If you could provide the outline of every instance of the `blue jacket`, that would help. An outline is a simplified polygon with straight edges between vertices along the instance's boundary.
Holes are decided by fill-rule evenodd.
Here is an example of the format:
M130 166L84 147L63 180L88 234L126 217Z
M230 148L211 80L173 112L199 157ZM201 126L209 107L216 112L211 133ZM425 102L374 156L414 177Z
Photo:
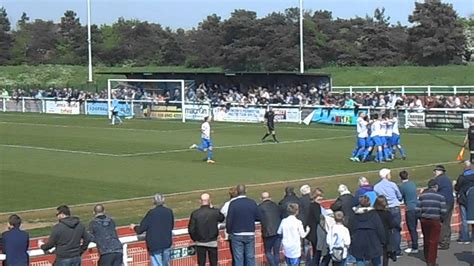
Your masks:
M137 234L141 234L146 232L146 238L145 238L148 251L153 252L163 249L170 248L172 244L172 231L174 227L174 216L172 210L166 207L162 206L158 206L153 209L149 210L146 215L141 222L140 225L135 227L134 229Z
M375 202L377 196L372 185L362 185L364 186L360 186L359 189L356 190L354 197L354 206L358 206L359 204L359 197L365 195L366 195L370 198L371 204L371 206L373 206Z
M2 234L2 239L1 243L3 251L6 256L6 261L4 262L4 266L24 266L29 265L29 258L27 253L29 246L29 235L25 232L16 227L12 229L3 233Z
M237 198L230 203L228 213L226 219L226 229L228 234L249 233L255 233L255 221L260 220L257 205L255 201L246 197L240 197L242 198Z
M437 182L438 186L438 190L437 192L445 197L447 207L448 206L452 206L454 203L453 186L451 181L448 176L444 174L434 178Z

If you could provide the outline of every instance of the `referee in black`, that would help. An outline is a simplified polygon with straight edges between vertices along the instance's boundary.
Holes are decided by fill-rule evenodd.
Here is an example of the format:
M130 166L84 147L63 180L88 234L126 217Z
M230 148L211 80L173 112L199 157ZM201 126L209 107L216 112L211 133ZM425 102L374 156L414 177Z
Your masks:
M267 131L265 135L263 136L262 141L263 143L267 137L271 135L272 135L274 142L277 143L279 142L276 138L274 121L275 119L275 114L271 107L269 107L264 116L264 123L266 123L267 129Z
M470 162L473 163L474 163L474 118L471 118L469 121L470 126L469 126L464 142L464 146L465 148L468 143L468 146L470 154Z

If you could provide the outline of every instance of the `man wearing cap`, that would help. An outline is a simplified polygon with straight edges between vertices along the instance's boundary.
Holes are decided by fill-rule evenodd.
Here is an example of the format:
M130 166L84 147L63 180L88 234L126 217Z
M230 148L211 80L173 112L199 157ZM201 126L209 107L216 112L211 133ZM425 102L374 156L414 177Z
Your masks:
M374 190L377 195L382 195L386 197L388 205L388 210L389 210L396 225L397 225L392 236L397 256L401 256L401 250L400 246L401 240L401 217L400 206L402 198L402 195L398 187L395 183L391 181L391 170L384 168L379 171L379 175L381 179L374 187Z
M441 223L446 213L446 205L444 196L439 193L437 181L432 178L428 183L428 188L420 196L416 208L421 224L424 244L423 246L425 259L428 266L435 266L438 250L438 242L440 237Z
M437 165L433 171L434 171L435 178L434 178L438 185L438 193L444 196L446 201L446 215L443 219L441 228L441 232L439 242L439 249L449 249L451 234L451 221L454 205L453 187L452 183L450 179L446 174L446 168L442 165Z
M151 266L168 266L171 254L172 236L172 231L174 227L174 216L172 210L164 206L165 198L163 194L156 194L153 198L153 202L156 208L149 210L139 225L131 224L130 228L138 234L146 232L146 236L145 240L148 251L150 255Z

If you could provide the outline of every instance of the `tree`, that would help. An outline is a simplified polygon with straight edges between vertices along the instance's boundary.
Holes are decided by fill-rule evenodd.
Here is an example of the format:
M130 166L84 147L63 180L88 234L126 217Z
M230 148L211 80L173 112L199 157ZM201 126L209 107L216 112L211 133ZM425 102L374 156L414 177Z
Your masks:
M33 64L41 64L56 63L56 48L58 41L58 35L56 34L59 29L57 24L55 24L51 21L47 21L36 19L34 22L29 24L28 26L30 34L30 42L28 46L27 55L28 59L28 63Z
M215 14L212 14L200 23L197 29L193 30L189 33L188 50L189 50L186 62L186 66L191 67L213 67L222 65L223 56L222 52L223 38L223 32L221 18Z
M461 63L461 59L463 54L466 40L463 31L463 27L458 18L457 14L453 9L452 5L443 3L439 0L426 0L422 3L416 2L413 14L409 16L409 22L415 25L408 30L409 34L408 40L410 44L409 53L412 62L422 65L441 65L451 63Z
M58 40L56 49L58 54L58 63L63 64L85 64L87 57L87 36L85 28L81 26L79 19L74 11L68 10L64 14L59 25Z
M10 30L11 30L11 25L7 15L6 9L2 7L0 7L0 65L4 65L8 63L11 57L11 52L13 41Z
M13 37L14 41L12 50L12 54L11 63L14 64L22 64L28 62L28 51L31 38L30 31L29 23L29 18L25 12L23 12L20 19L17 23L17 29L13 33Z

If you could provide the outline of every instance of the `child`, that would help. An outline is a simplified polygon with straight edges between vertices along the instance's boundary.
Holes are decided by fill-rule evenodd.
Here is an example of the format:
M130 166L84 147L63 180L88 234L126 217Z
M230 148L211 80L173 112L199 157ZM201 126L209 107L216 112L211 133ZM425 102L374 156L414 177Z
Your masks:
M298 204L294 203L290 203L287 208L289 215L287 218L283 219L278 229L277 233L282 235L282 243L287 265L292 266L299 265L301 254L301 239L306 237L310 230L309 226L307 226L305 231L302 222L295 217L299 212L299 208Z
M333 266L340 266L344 265L348 254L348 249L351 243L351 239L349 231L343 224L344 215L342 211L338 211L334 213L334 218L336 223L328 230L326 241L329 246L329 251L331 255L331 258L333 262Z

